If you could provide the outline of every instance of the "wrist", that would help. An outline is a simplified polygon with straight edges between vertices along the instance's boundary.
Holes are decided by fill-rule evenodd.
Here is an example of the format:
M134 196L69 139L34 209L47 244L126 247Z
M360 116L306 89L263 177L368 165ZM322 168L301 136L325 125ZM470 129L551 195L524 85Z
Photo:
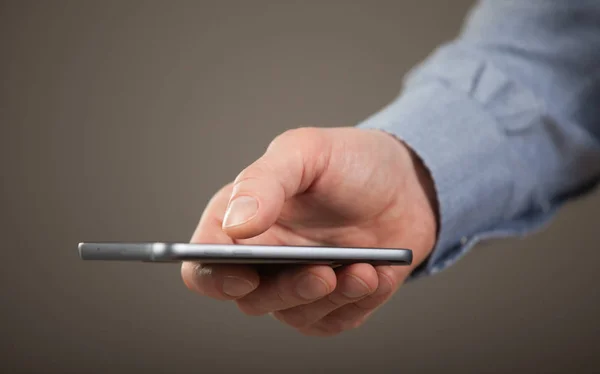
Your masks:
M406 143L395 135L383 130L374 130L392 140L400 155L400 171L404 176L403 185L399 194L400 204L403 216L413 223L413 236L419 236L419 247L423 252L416 256L416 265L427 257L436 245L440 226L440 211L437 192L432 174L417 153Z
M431 173L417 153L408 146L404 142L400 141L406 148L410 156L416 181L417 188L421 190L425 198L424 200L428 210L432 213L435 223L435 231L436 237L439 230L440 224L439 204L433 178Z

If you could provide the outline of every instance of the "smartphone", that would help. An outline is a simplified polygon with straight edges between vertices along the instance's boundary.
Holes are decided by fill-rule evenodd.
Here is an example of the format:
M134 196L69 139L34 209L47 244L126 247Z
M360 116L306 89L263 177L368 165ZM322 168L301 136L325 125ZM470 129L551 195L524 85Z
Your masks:
M170 243L94 242L79 243L78 249L80 258L84 260L164 262L196 261L206 263L265 264L316 264L345 265L355 263L368 263L374 265L410 265L412 261L412 251L408 249L330 247L316 246L245 245Z

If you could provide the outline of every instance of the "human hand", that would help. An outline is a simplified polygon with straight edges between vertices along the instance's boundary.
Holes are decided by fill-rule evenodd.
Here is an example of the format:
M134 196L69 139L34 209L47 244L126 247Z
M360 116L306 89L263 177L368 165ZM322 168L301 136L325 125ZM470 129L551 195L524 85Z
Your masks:
M198 243L290 245L408 248L413 250L413 264L409 266L377 266L361 263L334 269L324 265L281 267L277 272L261 273L257 267L245 265L183 263L181 271L184 282L188 288L202 295L221 300L234 300L241 311L249 315L271 314L280 321L293 327L305 335L330 336L361 325L378 308L390 298L414 268L426 259L436 242L437 218L434 188L428 173L415 155L400 141L383 131L354 128L301 128L288 131L274 139L263 155L239 174L234 182L223 187L208 203L191 241Z

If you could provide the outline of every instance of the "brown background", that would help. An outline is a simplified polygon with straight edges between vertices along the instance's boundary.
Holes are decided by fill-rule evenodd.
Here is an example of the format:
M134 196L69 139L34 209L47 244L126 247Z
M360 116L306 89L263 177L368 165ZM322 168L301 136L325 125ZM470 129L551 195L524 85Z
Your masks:
M17 1L0 4L0 63L1 263L0 372L199 372L290 373L319 372L593 372L599 347L597 272L599 193L573 203L561 213L550 229L526 239L483 245L449 271L406 287L363 328L329 340L301 337L271 319L244 317L233 305L200 298L183 288L176 265L85 263L77 259L76 243L84 240L187 241L210 195L262 152L272 137L286 129L306 125L328 126L354 125L391 100L399 90L403 74L438 44L455 36L470 1L337 1L272 2L262 1L221 1Z

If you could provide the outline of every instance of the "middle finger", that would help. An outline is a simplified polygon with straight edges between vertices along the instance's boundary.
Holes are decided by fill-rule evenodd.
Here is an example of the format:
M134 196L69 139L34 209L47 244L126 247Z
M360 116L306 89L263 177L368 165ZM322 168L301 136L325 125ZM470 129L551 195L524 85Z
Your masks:
M245 313L251 315L261 315L272 312L310 303L320 299L332 292L336 286L336 275L334 271L330 266L320 265L310 265L287 269L274 276L261 281L260 286L252 292L236 301L239 308Z

